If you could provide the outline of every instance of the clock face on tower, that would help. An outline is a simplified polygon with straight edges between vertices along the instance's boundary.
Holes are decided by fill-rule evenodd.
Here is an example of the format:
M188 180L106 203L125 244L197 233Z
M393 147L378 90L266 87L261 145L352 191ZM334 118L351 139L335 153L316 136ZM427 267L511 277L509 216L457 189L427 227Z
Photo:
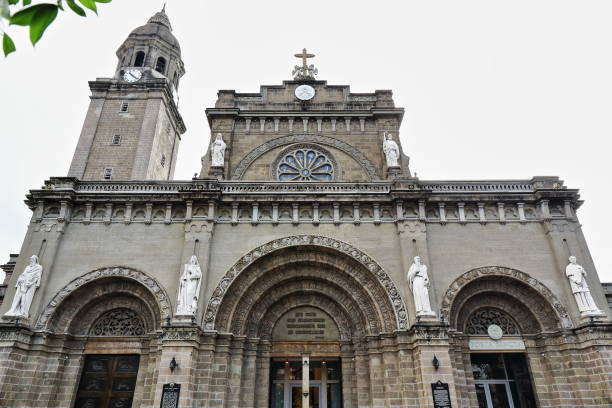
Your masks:
M298 99L306 101L312 99L315 95L315 89L312 87L308 85L299 85L295 90L295 95Z
M142 76L142 72L136 69L129 69L124 73L123 78L126 82L135 82L139 80Z

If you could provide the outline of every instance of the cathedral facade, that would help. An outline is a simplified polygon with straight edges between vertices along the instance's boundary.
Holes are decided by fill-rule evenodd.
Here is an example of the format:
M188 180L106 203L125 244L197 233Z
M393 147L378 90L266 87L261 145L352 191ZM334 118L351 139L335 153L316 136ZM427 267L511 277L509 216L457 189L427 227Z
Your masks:
M199 174L191 180L173 180L179 142L186 129L175 101L184 68L179 44L163 11L132 32L118 50L115 75L90 82L91 102L67 177L51 177L42 188L29 191L26 201L33 214L19 255L4 266L8 281L0 312L0 407L114 408L125 407L373 408L384 407L608 407L612 405L612 317L578 220L579 193L556 177L536 177L526 180L424 181L412 175L398 136L404 110L395 106L391 90L361 93L317 79L311 53L301 51L291 79L250 94L221 89L214 107L205 110L212 136Z

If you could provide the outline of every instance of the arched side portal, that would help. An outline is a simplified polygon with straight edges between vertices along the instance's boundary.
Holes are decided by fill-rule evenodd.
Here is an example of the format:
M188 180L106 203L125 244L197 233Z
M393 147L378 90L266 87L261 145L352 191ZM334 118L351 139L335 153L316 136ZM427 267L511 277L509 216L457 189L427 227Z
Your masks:
M349 244L327 237L307 235L301 235L277 239L252 250L235 263L221 280L211 296L204 317L204 326L206 330L231 331L235 334L253 334L253 329L246 326L249 319L263 318L272 306L286 297L311 294L333 301L338 308L356 324L356 330L366 333L389 332L408 328L408 318L404 302L391 278L371 257Z
M494 303L507 305L509 310L526 316L531 315L538 321L529 327L534 330L538 327L543 330L555 330L559 328L571 328L572 324L567 311L563 305L547 287L536 279L521 271L501 266L489 266L473 269L463 274L452 283L446 292L441 304L440 315L453 326L461 331L462 320L468 312L482 306L482 302L475 302L476 294L481 297L495 293Z
M81 327L78 331L84 330L85 320L92 319L102 312L107 300L113 302L116 307L131 307L146 310L145 316L151 316L148 326L152 329L158 328L163 320L171 317L171 305L168 295L158 282L141 271L123 267L111 267L94 270L73 280L56 294L47 305L38 319L35 328L58 331L64 331L74 327L78 323ZM83 315L75 319L81 311L87 310L87 316Z

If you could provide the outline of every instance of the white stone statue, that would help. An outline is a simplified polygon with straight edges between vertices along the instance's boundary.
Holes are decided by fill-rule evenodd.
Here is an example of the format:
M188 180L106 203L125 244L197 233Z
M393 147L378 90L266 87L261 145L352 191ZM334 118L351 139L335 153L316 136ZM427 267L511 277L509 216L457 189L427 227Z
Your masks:
M571 288L580 311L582 315L599 315L603 314L597 307L591 294L586 279L586 271L582 266L576 263L576 256L569 256L569 263L566 268L566 275L570 282Z
M38 257L35 255L31 255L29 264L24 270L17 280L15 293L11 307L9 311L5 313L5 316L24 318L29 318L29 310L36 290L40 285L43 269L43 268L38 262Z
M211 150L211 167L224 167L224 158L226 147L226 143L223 141L221 133L217 133L215 141L212 143Z
M184 271L181 277L179 285L179 293L177 303L176 315L195 315L197 309L197 305L200 289L202 277L202 271L196 256L192 255L189 263L184 265Z
M421 260L419 256L415 256L413 264L410 267L407 276L408 281L413 294L416 312L416 316L435 316L435 312L431 310L429 295L428 290L430 283L427 271L427 266L421 263Z
M387 167L399 167L399 157L400 153L399 148L396 142L392 139L392 135L386 132L384 133L383 150L386 157Z

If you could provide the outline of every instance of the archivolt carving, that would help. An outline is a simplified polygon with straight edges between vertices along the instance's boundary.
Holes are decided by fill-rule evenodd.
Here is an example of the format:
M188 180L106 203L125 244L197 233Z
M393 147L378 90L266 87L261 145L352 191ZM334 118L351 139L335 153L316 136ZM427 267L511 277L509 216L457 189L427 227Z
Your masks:
M299 235L282 238L272 241L254 249L238 260L229 270L221 280L215 289L207 306L204 318L204 327L208 330L214 330L220 305L234 280L250 265L258 259L264 256L282 248L305 246L316 246L330 248L347 255L369 271L376 279L382 288L394 311L396 328L403 329L408 329L408 318L405 305L394 283L385 271L370 257L349 244L329 237L306 235ZM366 285L367 281L359 283ZM387 302L379 302L383 305Z
M113 277L120 277L138 282L148 289L156 300L160 311L161 317L164 320L171 317L171 304L168 295L158 282L144 273L140 271L124 267L109 267L92 271L72 281L58 292L47 305L38 320L35 327L37 329L43 329L47 327L50 319L54 314L60 304L77 289L97 279Z
M355 327L355 334L362 336L369 332L373 334L381 331L378 321L371 318L377 313L371 299L359 296L354 299L345 290L352 292L352 285L343 288L336 287L328 281L323 281L324 277L330 271L323 271L319 268L313 267L310 274L300 270L300 279L287 282L281 278L275 285L269 287L250 309L247 316L240 315L239 319L232 324L232 333L240 333L242 326L247 326L245 331L250 336L258 330L257 326L263 321L273 308L281 304L287 306L285 310L278 310L278 318L290 308L298 305L290 302L303 301L299 294L307 294L306 299L316 299L319 303L314 303L310 305L325 309L332 317L351 316L349 320L353 323L345 327L337 322L341 332L349 336ZM277 272L273 271L266 276L273 278L278 276Z
M449 287L445 294L441 304L440 315L449 322L451 318L451 308L456 309L461 306L456 304L456 299L461 290L476 280L494 276L504 277L511 280L518 281L517 284L527 287L538 293L545 302L540 302L537 298L525 299L525 303L530 307L531 312L536 315L545 313L542 309L547 307L557 315L558 320L564 328L571 328L572 324L566 309L553 293L544 285L540 282L526 273L510 268L498 266L488 266L474 269L467 272L456 279ZM500 284L498 290L502 293L506 293L510 288ZM487 288L479 288L475 284L474 291L483 291ZM546 316L540 316L540 323L546 320Z
M244 326L247 314L251 314L251 319L259 319L268 306L283 296L297 292L313 292L325 295L343 305L350 315L359 316L366 322L364 329L374 335L382 330L393 331L397 325L390 302L381 301L375 304L373 299L385 299L386 294L380 285L367 276L368 272L347 263L320 250L317 254L309 253L301 253L288 259L278 253L274 256L272 268L264 263L258 263L256 267L244 272L239 281L234 283L227 293L229 297L218 314L219 323L217 329L224 330L231 319L231 331L238 334ZM255 282L250 285L243 282ZM350 276L346 271L350 271Z
M301 135L289 135L273 139L259 146L250 152L239 162L232 175L232 179L241 179L246 171L255 160L267 152L275 148L289 144L305 142L312 143L316 143L329 146L334 147L344 152L356 160L366 171L371 181L381 180L374 165L363 153L354 147L340 140L330 137L318 135L299 134Z

